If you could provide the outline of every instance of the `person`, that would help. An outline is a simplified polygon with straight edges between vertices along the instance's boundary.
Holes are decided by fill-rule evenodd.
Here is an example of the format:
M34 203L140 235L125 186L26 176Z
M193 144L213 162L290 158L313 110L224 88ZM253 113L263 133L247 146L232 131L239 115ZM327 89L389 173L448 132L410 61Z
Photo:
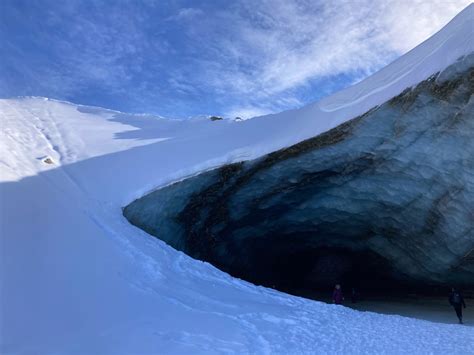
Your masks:
M351 296L351 301L352 303L356 303L358 299L358 295L357 291L355 287L352 287Z
M449 302L454 308L460 324L464 324L463 323L462 307L466 308L466 306L462 293L458 290L453 287L449 296Z
M336 284L333 293L332 298L334 303L337 304L342 304L342 302L344 299L342 291L340 284Z

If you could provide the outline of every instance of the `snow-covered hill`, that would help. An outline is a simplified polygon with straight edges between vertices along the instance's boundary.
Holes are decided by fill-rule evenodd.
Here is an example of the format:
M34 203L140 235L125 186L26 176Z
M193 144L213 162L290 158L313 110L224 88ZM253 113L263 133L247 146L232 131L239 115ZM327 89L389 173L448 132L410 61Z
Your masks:
M386 68L351 88L304 108L241 122L204 120L176 121L126 114L40 98L23 98L0 101L0 112L2 121L0 204L1 232L0 349L2 353L85 353L89 354L120 353L273 352L400 353L472 353L474 349L474 328L431 323L402 317L359 312L294 297L234 279L206 263L194 260L130 225L122 216L122 207L152 189L229 162L254 158L321 133L378 105L454 62L459 58L474 51L474 5L470 5L440 32ZM45 157L50 157L52 164L44 163Z

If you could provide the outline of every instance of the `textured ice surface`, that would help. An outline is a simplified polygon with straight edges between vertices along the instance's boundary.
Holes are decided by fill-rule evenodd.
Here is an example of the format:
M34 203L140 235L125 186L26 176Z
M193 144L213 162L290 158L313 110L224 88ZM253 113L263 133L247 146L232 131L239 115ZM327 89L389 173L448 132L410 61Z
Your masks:
M324 274L330 272L340 278L369 258L366 268L382 268L394 278L420 280L428 284L459 283L470 287L474 286L474 265L470 258L474 245L474 90L474 55L471 54L434 76L360 116L316 137L255 160L225 166L156 191L125 207L124 214L134 224L194 257L206 260L231 273L260 283L265 279L292 278L282 274L292 263L307 273L306 279L324 279ZM332 270L330 264L339 264L342 270Z

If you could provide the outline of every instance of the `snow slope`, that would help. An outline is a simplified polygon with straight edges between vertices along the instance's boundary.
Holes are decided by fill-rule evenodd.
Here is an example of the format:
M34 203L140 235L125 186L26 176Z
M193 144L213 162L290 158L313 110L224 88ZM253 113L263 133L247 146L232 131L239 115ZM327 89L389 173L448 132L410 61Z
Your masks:
M323 132L381 103L474 50L473 31L474 5L470 5L440 32L391 65L355 86L305 108L257 118L243 122L198 120L178 121L131 115L40 98L23 98L0 101L2 126L0 144L1 157L0 204L1 232L0 353L74 353L89 354L255 352L370 353L474 353L474 328L434 323L402 317L365 313L290 296L234 279L206 263L194 260L128 224L120 212L123 206L152 189L228 162L256 157ZM55 164L44 164L44 156L50 156Z

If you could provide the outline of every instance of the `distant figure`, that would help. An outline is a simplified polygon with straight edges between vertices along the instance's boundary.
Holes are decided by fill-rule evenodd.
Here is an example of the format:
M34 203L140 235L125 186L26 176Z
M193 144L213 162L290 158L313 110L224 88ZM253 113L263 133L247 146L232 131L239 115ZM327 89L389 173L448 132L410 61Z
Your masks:
M357 302L358 298L358 294L356 289L354 286L351 291L351 301L353 304Z
M462 307L466 308L466 305L463 297L460 291L455 289L453 287L449 296L449 302L454 308L460 324L463 324L462 317Z
M333 292L332 298L334 303L337 304L341 304L344 299L341 287L339 284L336 284L335 288Z

